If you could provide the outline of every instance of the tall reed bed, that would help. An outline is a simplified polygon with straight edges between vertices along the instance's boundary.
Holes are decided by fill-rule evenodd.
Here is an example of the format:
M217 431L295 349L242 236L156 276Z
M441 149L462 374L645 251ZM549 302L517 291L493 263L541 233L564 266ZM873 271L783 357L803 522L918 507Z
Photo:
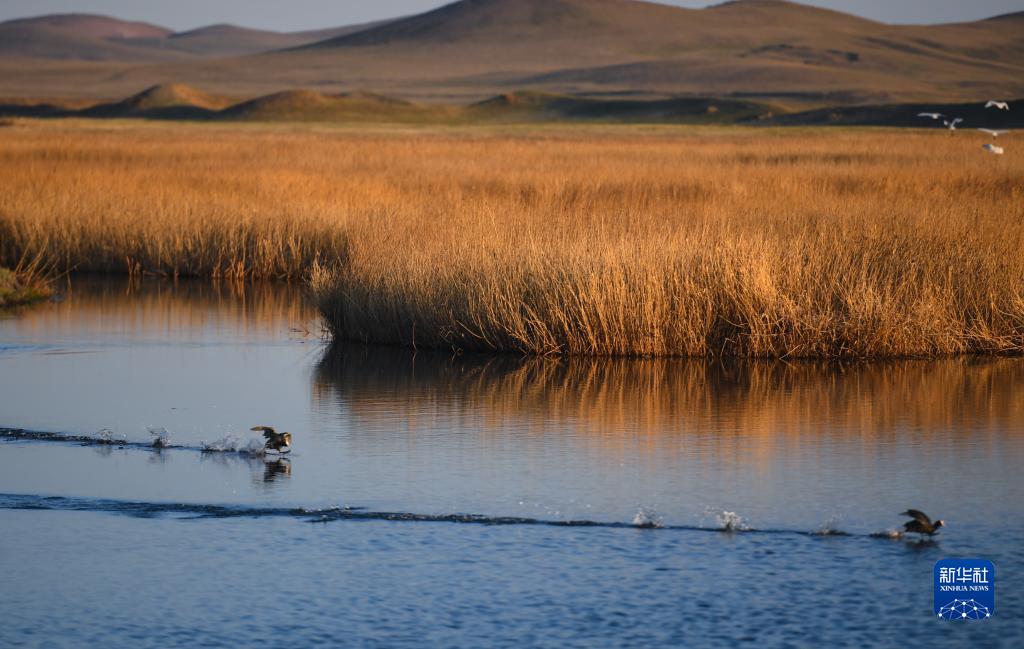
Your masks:
M309 277L314 297L335 337L422 347L582 355L725 355L767 357L885 357L1022 351L1024 335L1024 156L989 157L974 133L815 130L809 131L609 128L524 130L505 133L473 130L362 133L181 127L101 129L29 125L3 131L0 146L0 245L4 258L40 254L53 264L76 269L247 277Z

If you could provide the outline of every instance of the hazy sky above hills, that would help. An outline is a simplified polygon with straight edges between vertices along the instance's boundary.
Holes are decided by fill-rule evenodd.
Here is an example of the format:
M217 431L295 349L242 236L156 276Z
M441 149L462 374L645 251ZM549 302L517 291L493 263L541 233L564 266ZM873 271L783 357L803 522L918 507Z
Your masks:
M105 14L127 19L145 21L180 30L216 23L227 23L279 31L291 31L332 27L422 12L448 3L442 0L302 0L177 0L170 2L127 0L1 0L0 5L0 21L43 14L72 12ZM803 3L835 9L887 22L910 23L930 23L975 20L1000 14L1024 10L1024 0L867 0L807 0ZM689 7L702 7L709 4L708 0L663 0L663 3Z

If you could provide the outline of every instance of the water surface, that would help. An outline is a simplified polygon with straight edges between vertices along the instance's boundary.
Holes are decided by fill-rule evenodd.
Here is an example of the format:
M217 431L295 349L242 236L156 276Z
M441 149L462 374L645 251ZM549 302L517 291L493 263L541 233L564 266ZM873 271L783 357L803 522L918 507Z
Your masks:
M58 646L298 645L324 640L369 646L473 646L802 645L809 636L836 646L889 646L907 633L928 635L939 646L1017 646L1024 641L1019 576L1024 565L1024 482L1017 471L1024 459L1024 363L1013 359L851 364L525 359L325 345L314 313L295 287L75 279L61 301L0 316L0 427L59 434L65 438L0 437L0 606L9 614L0 645L38 644L43 637ZM983 624L956 625L931 619L931 565L946 556L984 556L998 566L997 615ZM202 446L233 434L245 445L257 423L293 431L294 451L284 458L201 452ZM897 526L906 507L921 508L949 523L935 543L917 544L871 536ZM174 448L151 450L147 427L166 427ZM126 444L88 444L102 428ZM635 529L633 521L660 525L661 529Z

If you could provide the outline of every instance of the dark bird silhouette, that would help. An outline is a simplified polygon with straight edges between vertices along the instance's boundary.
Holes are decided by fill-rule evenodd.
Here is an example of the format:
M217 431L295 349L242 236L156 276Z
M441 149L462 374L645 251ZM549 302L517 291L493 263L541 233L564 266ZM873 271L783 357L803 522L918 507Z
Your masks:
M910 533L917 533L923 538L924 535L933 536L938 533L938 529L944 526L944 521L940 519L933 523L929 517L924 513L918 510L913 509L909 509L900 515L910 517L914 520L907 521L904 525L905 532Z
M266 426L256 426L250 429L257 432L262 431L264 437L266 441L264 449L273 450L282 453L290 451L291 439L291 433L287 432L277 433L274 428Z

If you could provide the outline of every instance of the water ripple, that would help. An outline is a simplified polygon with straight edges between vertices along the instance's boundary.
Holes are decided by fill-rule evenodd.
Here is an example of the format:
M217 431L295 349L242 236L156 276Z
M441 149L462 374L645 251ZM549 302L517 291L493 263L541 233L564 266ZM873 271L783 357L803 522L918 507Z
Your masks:
M820 530L736 528L732 526L708 527L685 525L652 525L648 519L627 522L587 520L563 520L508 516L494 516L460 513L438 514L403 512L373 511L363 507L341 506L322 508L286 507L260 507L241 505L143 502L24 494L0 494L0 509L93 512L109 513L141 518L172 516L194 519L256 518L291 518L316 523L325 523L337 521L377 521L468 524L495 526L541 526L556 527L660 530L730 534L763 534L814 537L823 536ZM876 535L858 535L842 532L832 532L826 536L881 538Z

